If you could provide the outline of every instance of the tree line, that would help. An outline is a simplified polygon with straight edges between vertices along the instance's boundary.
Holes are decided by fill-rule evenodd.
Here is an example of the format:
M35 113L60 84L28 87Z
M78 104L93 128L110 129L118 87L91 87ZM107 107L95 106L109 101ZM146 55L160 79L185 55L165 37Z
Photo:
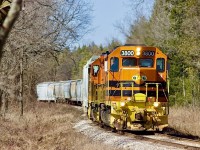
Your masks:
M152 14L148 20L145 16L140 16L131 26L129 34L127 37L127 43L144 43L147 45L156 46L160 48L169 56L170 68L170 101L171 105L189 105L199 105L200 101L200 48L199 50L200 44L200 1L198 0L155 0Z

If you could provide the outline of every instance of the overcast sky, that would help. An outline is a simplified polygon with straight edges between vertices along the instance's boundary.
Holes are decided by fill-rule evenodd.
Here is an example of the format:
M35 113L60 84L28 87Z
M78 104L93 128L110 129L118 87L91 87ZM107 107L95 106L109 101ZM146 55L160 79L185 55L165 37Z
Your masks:
M95 43L99 45L101 44L105 45L109 43L110 42L112 38L118 39L124 43L125 41L125 37L120 33L116 27L113 27L119 22L124 22L126 25L125 21L129 22L128 21L128 18L130 21L130 18L134 19L134 13L129 4L130 0L87 0L93 4L92 25L93 30L80 41L80 44L88 44L94 41ZM151 7L152 5L152 1L154 0L144 0L148 2L148 6Z

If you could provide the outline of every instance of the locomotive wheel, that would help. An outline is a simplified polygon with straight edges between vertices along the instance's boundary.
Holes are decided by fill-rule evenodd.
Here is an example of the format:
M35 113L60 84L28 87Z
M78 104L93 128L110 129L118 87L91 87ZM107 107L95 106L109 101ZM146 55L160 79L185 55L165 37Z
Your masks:
M89 119L93 121L95 121L94 113L94 109L92 108L92 104L93 103L89 104L88 115Z
M102 119L103 110L100 109L99 114L99 124L101 128L104 128L105 124Z
M96 119L94 113L94 109L91 109L90 113L90 117L92 121L96 121Z
M104 109L105 105L106 104L100 104L99 115L99 121L100 127L104 128L105 125L102 119L103 115L103 112L105 108Z

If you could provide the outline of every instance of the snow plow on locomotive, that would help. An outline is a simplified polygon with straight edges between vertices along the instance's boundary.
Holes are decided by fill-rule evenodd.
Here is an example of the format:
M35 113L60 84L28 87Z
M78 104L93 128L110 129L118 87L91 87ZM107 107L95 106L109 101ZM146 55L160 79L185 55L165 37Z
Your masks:
M88 101L87 113L89 118L96 121L107 125L118 130L163 130L164 127L168 126L168 115L169 111L168 100L168 73L167 56L157 48L137 45L126 45L115 48L113 51L105 53L91 63L88 72L89 72Z

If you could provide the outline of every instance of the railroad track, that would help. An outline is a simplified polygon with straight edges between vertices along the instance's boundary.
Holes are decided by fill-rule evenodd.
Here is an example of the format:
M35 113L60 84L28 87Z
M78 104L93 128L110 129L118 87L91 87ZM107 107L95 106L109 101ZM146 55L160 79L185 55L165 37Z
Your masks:
M172 136L164 134L157 133L150 135L146 134L148 135L140 135L132 133L126 132L125 132L124 136L126 136L134 138L138 140L141 140L150 142L154 143L158 143L162 145L171 146L183 149L194 150L200 150L200 142L199 140L195 140L183 138L178 137L174 136Z
M140 131L136 132L132 131L126 131L124 132L117 132L114 134L121 134L122 136L131 138L136 139L140 141L145 141L149 142L163 145L168 146L170 146L182 149L193 150L200 150L200 139L196 139L198 138L196 137L195 136L193 140L189 135L188 139L185 135L185 137L180 137L180 135L169 135L166 133L159 133L151 131ZM106 126L103 128L107 131L111 130L111 128ZM96 125L98 124L96 123L95 123Z

